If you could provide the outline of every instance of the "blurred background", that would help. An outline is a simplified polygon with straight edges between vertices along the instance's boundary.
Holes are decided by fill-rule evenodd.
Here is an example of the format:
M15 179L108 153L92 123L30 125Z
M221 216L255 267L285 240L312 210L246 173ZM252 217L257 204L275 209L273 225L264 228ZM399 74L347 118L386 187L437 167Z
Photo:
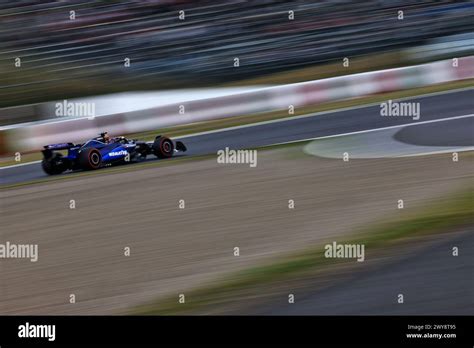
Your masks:
M460 56L473 54L474 6L473 1L327 1L235 0L213 1L161 0L135 1L30 1L26 0L14 1L2 0L0 5L0 106L6 106L130 90L182 88L225 85L279 84L398 66L444 58L454 54ZM345 70L341 63L342 57L361 58ZM239 58L240 68L235 70L233 58ZM15 58L21 58L21 68L15 66ZM126 57L130 59L130 67L124 67Z

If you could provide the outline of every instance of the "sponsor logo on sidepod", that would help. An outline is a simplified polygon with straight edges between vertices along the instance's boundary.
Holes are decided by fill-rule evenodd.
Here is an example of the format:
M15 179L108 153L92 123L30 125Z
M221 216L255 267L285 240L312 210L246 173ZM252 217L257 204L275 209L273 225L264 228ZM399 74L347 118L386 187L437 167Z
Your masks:
M122 151L112 152L111 151L108 155L111 157L119 156L123 155L124 156L128 154L128 152L124 150L120 150Z

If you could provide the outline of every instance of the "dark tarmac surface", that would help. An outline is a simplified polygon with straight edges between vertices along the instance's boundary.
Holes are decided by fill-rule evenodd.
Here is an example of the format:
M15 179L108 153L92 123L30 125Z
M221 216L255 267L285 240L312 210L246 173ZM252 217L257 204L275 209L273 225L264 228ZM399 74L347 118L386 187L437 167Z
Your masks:
M335 284L328 288L298 297L294 304L276 305L258 314L285 315L474 315L474 233L474 228L464 230L462 235L443 240L420 250L413 254L402 256L374 271L365 271L357 272L348 280ZM454 257L452 253L454 245L459 248L459 255ZM398 304L398 294L404 294L404 303Z
M402 100L406 102L420 102L420 119L416 121L409 117L380 117L380 106L378 105L326 113L307 117L290 119L285 121L250 126L182 138L188 148L187 156L211 154L227 147L234 149L256 147L298 140L380 128L472 114L474 109L474 89L454 91L422 97L416 97ZM409 127L398 132L397 140L410 143L417 142L424 145L437 144L435 145L454 146L460 144L471 144L469 131L473 132L471 127L465 127L465 121L452 121L439 124L425 124L421 133L419 127ZM0 183L5 185L24 182L48 177L41 169L40 162L27 165L0 169ZM62 175L75 175L70 172Z
M474 117L469 118L450 120L448 126L444 123L432 123L420 125L416 127L407 127L400 130L394 135L394 139L407 144L423 146L474 146Z

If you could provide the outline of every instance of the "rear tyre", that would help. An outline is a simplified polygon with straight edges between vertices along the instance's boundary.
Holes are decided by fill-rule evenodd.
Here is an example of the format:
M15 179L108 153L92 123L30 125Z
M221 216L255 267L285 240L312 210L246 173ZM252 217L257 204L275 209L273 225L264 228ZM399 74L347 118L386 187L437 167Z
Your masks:
M42 167L43 171L49 175L57 175L63 173L67 168L62 157L62 154L58 153L54 153L49 159L43 158L42 163Z
M159 158L171 158L174 152L174 145L172 141L168 138L164 136L157 136L152 146L153 151L154 155L158 157Z
M88 170L93 170L97 169L101 166L102 160L102 158L100 153L97 149L93 148L89 148L80 153L79 158L79 166L81 169Z

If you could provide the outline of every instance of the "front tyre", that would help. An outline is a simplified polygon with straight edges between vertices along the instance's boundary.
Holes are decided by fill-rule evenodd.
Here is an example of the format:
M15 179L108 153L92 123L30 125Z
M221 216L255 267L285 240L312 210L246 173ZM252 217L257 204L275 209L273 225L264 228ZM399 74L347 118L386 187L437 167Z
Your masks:
M158 158L171 158L174 152L174 145L172 141L168 138L164 136L157 136L152 146L153 152Z
M82 150L79 156L79 167L85 170L93 170L98 169L101 165L102 161L102 157L100 153L97 149L93 148Z

